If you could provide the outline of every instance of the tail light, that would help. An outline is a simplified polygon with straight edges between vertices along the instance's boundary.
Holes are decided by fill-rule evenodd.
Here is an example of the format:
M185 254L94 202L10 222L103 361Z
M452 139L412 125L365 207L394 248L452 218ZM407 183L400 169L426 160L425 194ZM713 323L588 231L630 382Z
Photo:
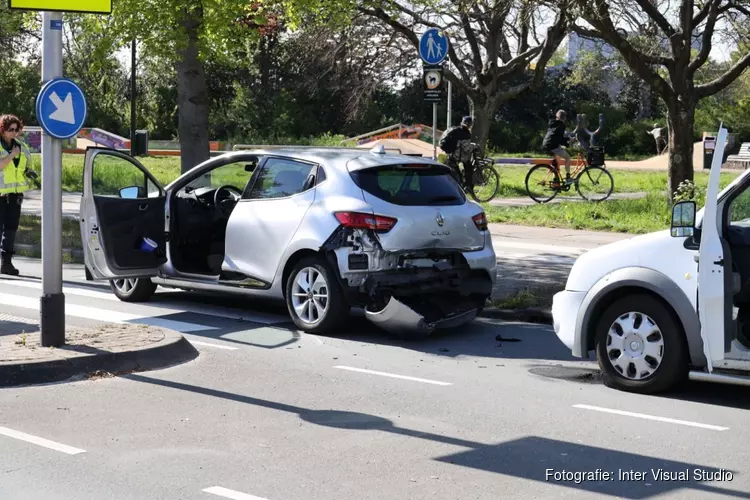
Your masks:
M339 222L346 227L356 229L372 229L378 232L388 232L396 224L397 219L383 216L356 212L335 212L334 215Z
M474 222L478 230L482 231L486 231L488 229L488 225L486 217L484 212L482 212L472 217L472 219Z

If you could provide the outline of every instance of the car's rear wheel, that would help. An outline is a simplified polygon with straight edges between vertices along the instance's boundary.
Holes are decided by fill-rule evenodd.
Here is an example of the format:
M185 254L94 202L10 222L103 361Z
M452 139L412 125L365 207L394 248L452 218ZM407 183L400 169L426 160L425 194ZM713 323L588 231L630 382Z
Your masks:
M596 353L599 366L603 370L605 386L621 390L648 394L666 391L684 380L688 369L688 353L681 327L667 308L658 300L648 294L638 294L624 297L616 301L607 308L601 316L596 329Z
M307 257L296 263L290 273L286 285L286 301L288 310L294 323L300 330L310 333L323 333L332 331L341 325L349 310L342 290L333 271L328 263L322 257Z
M128 302L139 302L151 300L150 299L158 286L148 278L133 278L129 279L119 279L110 281L110 286L113 292L120 300Z

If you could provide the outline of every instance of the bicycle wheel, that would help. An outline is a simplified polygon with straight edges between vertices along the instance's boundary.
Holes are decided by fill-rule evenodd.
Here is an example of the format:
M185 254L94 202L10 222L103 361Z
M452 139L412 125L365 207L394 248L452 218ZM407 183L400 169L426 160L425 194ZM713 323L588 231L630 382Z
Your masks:
M473 176L474 184L471 194L475 201L482 203L488 202L496 196L499 190L499 175L493 167L482 165L474 170Z
M538 203L544 203L553 199L559 191L559 187L557 188L552 186L552 182L556 181L558 187L561 183L561 180L556 170L551 165L542 164L532 167L529 171L525 179L525 184L527 193L532 199Z
M614 183L612 176L605 168L598 166L590 166L584 168L578 175L576 179L576 189L579 195L584 199L590 201L604 201L613 193ZM588 189L586 186L592 186Z

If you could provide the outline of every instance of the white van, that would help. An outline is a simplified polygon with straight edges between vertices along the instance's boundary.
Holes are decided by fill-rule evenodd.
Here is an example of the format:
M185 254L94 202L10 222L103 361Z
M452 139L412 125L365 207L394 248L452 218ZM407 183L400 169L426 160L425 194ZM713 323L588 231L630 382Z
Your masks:
M666 391L687 378L715 382L750 385L750 171L745 171L719 194L720 169L728 131L720 127L706 194L705 206L696 214L695 201L682 201L673 205L671 229L634 237L591 250L579 257L572 268L564 290L554 296L552 310L554 329L560 340L579 358L590 358L590 351L594 351L607 386L628 391L647 393Z

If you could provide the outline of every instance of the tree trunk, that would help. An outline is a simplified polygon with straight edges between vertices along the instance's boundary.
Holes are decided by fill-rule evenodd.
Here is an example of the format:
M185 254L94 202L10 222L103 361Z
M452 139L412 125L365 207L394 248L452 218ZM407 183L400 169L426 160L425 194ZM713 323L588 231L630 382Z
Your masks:
M491 118L494 114L496 110L486 102L488 100L479 99L475 101L471 101L473 106L473 127L472 134L474 142L479 146L482 155L484 155L491 122Z
M693 152L693 133L695 117L695 107L693 103L680 103L674 102L668 104L668 116L669 130L668 139L669 151L668 155L669 167L668 183L670 204L681 182L688 180L692 181L694 177Z
M199 58L198 49L198 31L202 21L202 12L199 10L184 14L183 25L187 32L187 45L179 51L180 58L177 64L178 82L178 131L181 153L181 172L184 173L203 161L209 159L208 112L208 90L203 65Z

